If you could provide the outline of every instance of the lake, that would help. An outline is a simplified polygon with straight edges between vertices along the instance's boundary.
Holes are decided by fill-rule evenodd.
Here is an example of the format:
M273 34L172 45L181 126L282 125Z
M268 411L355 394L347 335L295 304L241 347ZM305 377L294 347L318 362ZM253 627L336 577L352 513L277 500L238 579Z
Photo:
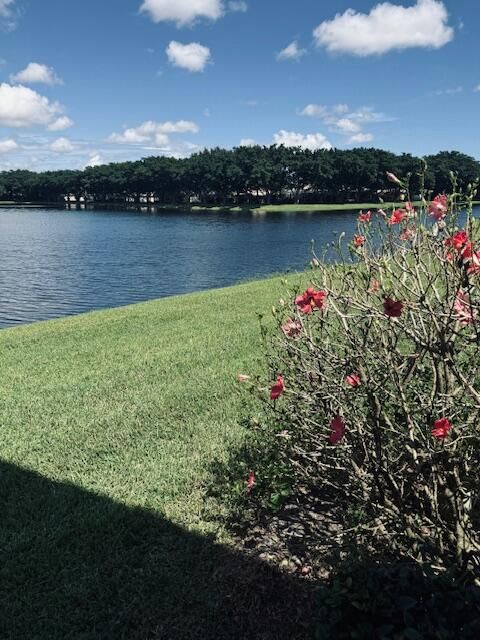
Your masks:
M195 213L165 212L151 213L8 208L0 210L0 328L179 294L225 286L241 281L280 272L303 270L311 258L311 240L319 248L343 231L350 235L355 231L357 212L256 214L244 213Z

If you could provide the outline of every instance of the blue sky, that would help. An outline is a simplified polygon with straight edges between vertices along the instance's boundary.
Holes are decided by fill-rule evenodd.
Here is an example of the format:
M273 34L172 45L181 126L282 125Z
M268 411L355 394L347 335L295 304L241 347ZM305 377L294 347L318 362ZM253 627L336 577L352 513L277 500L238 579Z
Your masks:
M234 147L243 142L299 144L308 148L370 146L421 155L454 148L480 158L477 117L480 100L480 82L478 29L480 6L471 0L398 0L381 4L365 0L0 0L0 168L82 168L86 165L162 154L180 156L211 146Z

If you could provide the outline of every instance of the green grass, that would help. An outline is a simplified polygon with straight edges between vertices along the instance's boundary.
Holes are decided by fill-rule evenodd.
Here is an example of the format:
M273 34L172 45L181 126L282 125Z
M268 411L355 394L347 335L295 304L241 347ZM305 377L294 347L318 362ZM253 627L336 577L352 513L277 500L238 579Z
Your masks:
M241 443L244 433L239 421L256 407L238 391L237 374L261 371L263 363L256 312L267 311L284 290L279 277L215 291L173 298L0 331L0 424L1 428L0 503L3 524L0 530L0 638L243 638L260 631L262 614L269 634L276 627L264 614L280 591L295 599L299 587L283 584L271 599L264 587L258 591L258 572L266 570L213 542L213 538L228 540L214 516L221 507L206 495L212 462L226 460L228 451ZM289 276L289 283L299 282L304 276ZM272 581L285 579L271 574Z
M264 205L259 207L221 206L209 206L195 205L191 207L191 211L210 211L241 212L266 213L277 213L306 212L313 213L339 211L354 211L392 207L396 203L362 203L358 204L354 203L348 203L346 204L296 204L274 205Z

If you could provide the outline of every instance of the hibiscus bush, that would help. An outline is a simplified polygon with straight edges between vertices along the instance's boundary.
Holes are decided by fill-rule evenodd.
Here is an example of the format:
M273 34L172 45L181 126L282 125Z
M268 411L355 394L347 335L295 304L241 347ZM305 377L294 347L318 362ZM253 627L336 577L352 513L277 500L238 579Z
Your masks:
M340 239L336 246L338 254L334 267L318 255L313 259L312 284L303 292L289 292L289 302L281 301L274 314L279 319L269 358L273 381L269 392L280 465L287 471L292 490L311 491L339 505L345 515L344 535L373 548L443 568L456 568L478 580L480 561L480 252L478 228L471 209L477 185L470 185L468 193L458 193L453 179L453 193L411 204L407 181L388 174L404 191L405 203L391 211L364 212L359 215L357 233L350 239ZM254 476L249 477L249 493L254 488Z

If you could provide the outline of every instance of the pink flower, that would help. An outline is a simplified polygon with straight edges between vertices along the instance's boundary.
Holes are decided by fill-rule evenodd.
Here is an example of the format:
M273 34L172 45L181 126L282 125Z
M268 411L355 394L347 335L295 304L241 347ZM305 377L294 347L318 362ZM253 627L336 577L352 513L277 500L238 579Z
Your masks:
M286 337L294 337L300 334L302 330L302 324L297 320L291 318L287 318L289 319L280 327L282 331Z
M391 182L396 184L398 185L402 185L402 183L396 175L390 172L386 172L387 179Z
M405 241L411 240L415 235L415 231L416 231L415 227L407 227L401 232L399 236L400 240Z
M451 423L446 418L442 418L434 421L434 427L432 430L432 434L436 439L441 440L446 438L449 432L452 428Z
M338 415L331 421L330 426L331 432L329 438L330 444L338 444L343 438L345 434L345 429L346 431L345 425L340 415Z
M468 235L465 230L460 230L462 231L457 231L454 235L446 239L444 243L447 248L450 248L457 252L461 251L469 241Z
M273 401L277 399L283 394L284 390L284 383L283 379L281 375L280 374L277 378L277 382L273 384L271 388L270 397Z
M312 288L308 288L303 294L296 297L295 303L299 308L302 313L311 314L316 309L323 310L326 304L327 293L324 291L316 291Z
M390 225L394 225L399 224L404 221L407 217L407 212L403 209L396 209L391 215L389 219L388 220L388 224Z
M437 221L442 220L446 215L448 211L448 197L445 195L437 195L434 199L429 206L428 211L431 216Z
M355 388L361 385L361 381L359 376L357 374L353 373L348 375L345 378L345 382L350 386Z
M243 374L239 374L238 377L238 381L244 383L242 382L247 382L250 378L250 376Z
M370 286L367 292L372 294L378 292L378 291L380 287L380 283L378 280L374 279L372 279L370 283Z
M255 485L256 484L255 479L255 475L254 471L250 471L248 479L246 483L247 487L246 492L247 490L247 494L251 492Z
M453 306L453 310L455 314L456 319L463 325L467 325L473 323L475 320L475 315L468 294L462 291L459 291L456 296Z
M401 301L395 301L390 298L385 298L383 304L384 312L387 316L396 318L401 316L404 305Z
M361 223L370 223L372 214L371 211L369 211L365 213L361 212L358 217L358 222Z
M355 234L353 238L353 242L354 246L358 248L363 246L365 243L365 236L357 234Z

